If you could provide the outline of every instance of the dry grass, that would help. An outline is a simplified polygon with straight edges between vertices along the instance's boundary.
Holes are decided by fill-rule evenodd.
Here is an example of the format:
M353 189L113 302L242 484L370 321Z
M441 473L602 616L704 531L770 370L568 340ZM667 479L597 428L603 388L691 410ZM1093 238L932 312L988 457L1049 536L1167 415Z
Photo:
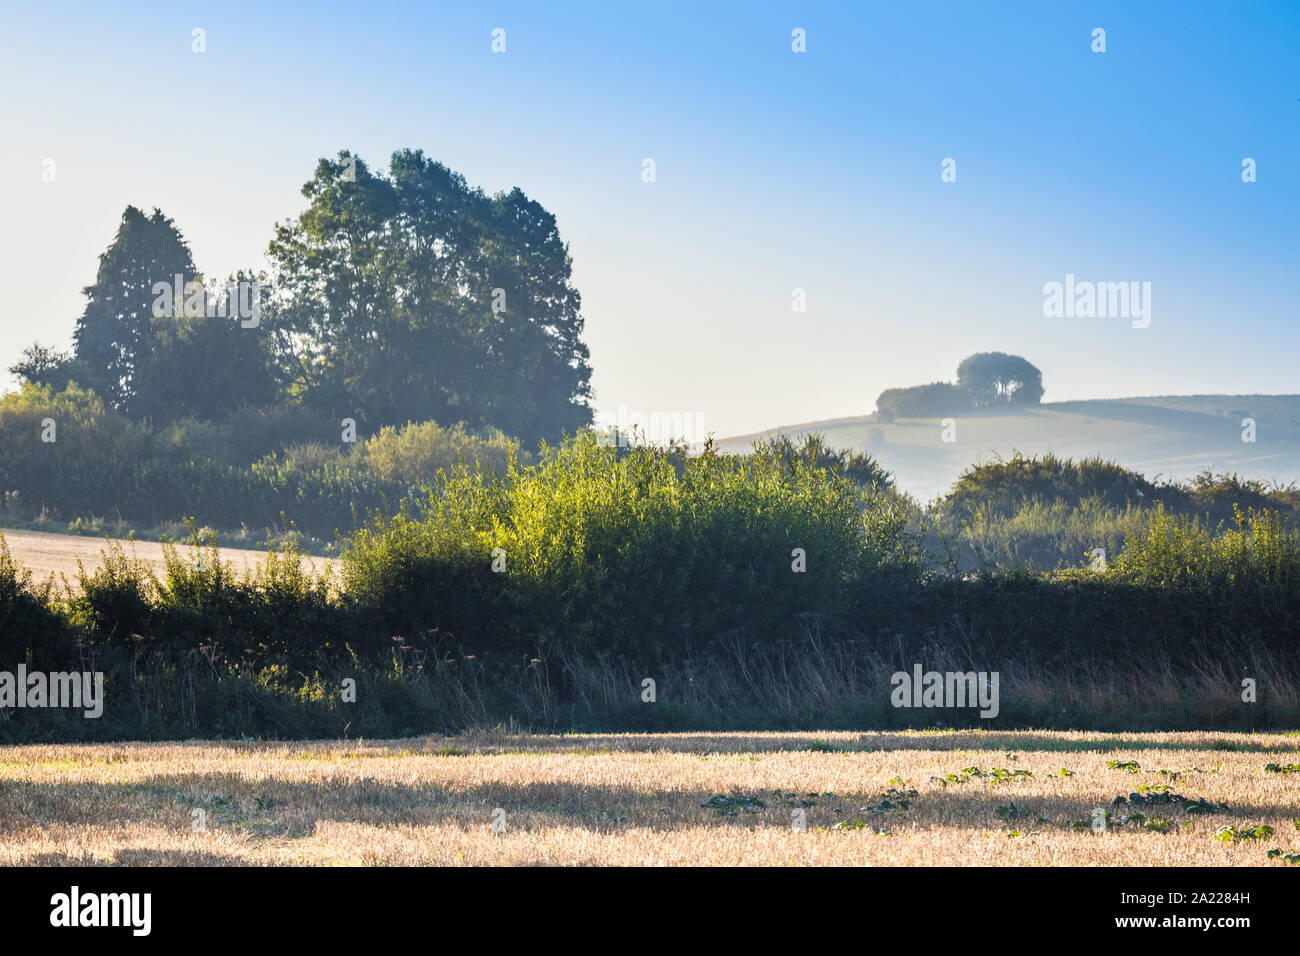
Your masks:
M1264 764L1296 762L1297 735L1021 733L964 732L699 734L538 736L493 734L387 742L126 744L95 746L22 746L0 751L0 865L81 864L258 865L571 865L1285 865L1265 858L1267 849L1300 850L1300 775L1264 773ZM1099 837L1069 825L1141 785L1172 781L1151 771L1192 769L1171 783L1176 792L1228 805L1226 812L1190 817L1180 807L1145 808L1177 822L1167 834L1124 827ZM992 785L977 777L945 786L932 779L971 766L1031 771L1031 776ZM1219 826L1261 823L1277 831L1270 840L1229 845L1212 838ZM875 814L858 809L876 803L897 776L919 792L908 807ZM713 795L757 797L767 808L727 816L700 806ZM808 799L806 832L796 831L776 789ZM1112 759L1137 760L1144 771L1132 774L1107 767ZM1013 804L1026 815L1010 822L998 818L996 809ZM492 832L493 809L505 810L505 833ZM858 819L870 828L836 831L836 822ZM206 832L193 831L195 809L206 811ZM1048 777L1065 767L1075 775Z

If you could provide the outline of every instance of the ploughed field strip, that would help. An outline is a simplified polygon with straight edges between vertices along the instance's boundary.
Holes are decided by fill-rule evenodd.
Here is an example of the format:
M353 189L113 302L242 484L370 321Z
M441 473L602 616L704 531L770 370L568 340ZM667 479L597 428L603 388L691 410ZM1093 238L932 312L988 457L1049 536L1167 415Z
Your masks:
M371 742L118 744L18 746L0 749L0 865L219 865L838 864L851 865L1300 865L1300 734L925 731L888 733L713 733L537 736L490 733Z

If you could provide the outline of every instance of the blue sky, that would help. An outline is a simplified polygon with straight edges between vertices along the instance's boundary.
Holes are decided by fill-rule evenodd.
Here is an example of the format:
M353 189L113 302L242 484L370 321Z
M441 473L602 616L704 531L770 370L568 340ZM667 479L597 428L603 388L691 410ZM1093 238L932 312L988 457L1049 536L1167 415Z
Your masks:
M262 266L273 224L303 210L299 189L320 157L347 147L379 167L396 148L420 148L491 192L517 185L556 214L583 297L598 408L693 413L721 436L801 421L869 413L881 389L951 378L961 357L985 349L1020 353L1043 369L1047 400L1201 392L1300 392L1300 3L609 4L556 2L544 4L401 3L225 4L3 4L0 180L5 213L0 262L9 296L0 319L0 366L35 339L66 348L98 260L128 203L172 216L209 275ZM1045 318L1042 287L1070 273L1082 279L1152 283L1152 324L1139 330L1123 319ZM1258 182L1241 182L1242 158L1256 160ZM806 30L807 53L790 51L793 28ZM506 53L491 52L491 30L506 29ZM941 162L956 159L957 182L941 183ZM207 52L191 52L193 28L206 30ZM806 289L807 312L791 311L793 289ZM1090 50L1095 27L1106 29L1106 53ZM657 182L641 182L641 163L655 159ZM42 183L42 161L53 158L56 182Z

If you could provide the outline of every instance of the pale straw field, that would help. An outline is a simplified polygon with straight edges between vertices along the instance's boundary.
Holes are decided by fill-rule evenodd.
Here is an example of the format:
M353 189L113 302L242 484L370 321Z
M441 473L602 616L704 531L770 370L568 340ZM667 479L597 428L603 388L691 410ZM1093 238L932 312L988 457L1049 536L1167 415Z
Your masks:
M764 733L532 736L495 733L377 742L116 744L93 746L21 746L0 749L0 865L690 865L1084 865L1089 866L1290 865L1267 850L1300 853L1300 772L1265 771L1300 761L1300 735L1204 733L1132 734L931 731L891 733ZM1214 838L1221 827L1249 828L1271 826L1274 833L1230 842ZM1101 833L1091 826L1095 808L1110 808L1110 825ZM1137 761L1135 770L1108 767L1110 761ZM1156 802L1127 803L1133 792Z

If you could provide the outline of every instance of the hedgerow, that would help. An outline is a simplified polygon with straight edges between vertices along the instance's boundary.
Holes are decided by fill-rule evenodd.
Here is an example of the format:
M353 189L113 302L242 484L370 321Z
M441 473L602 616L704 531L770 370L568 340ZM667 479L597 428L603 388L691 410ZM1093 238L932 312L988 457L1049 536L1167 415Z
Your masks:
M110 706L102 723L47 711L10 711L0 723L0 740L90 739L242 734L277 737L422 732L511 719L546 729L877 725L900 726L926 717L888 707L888 674L914 665L1003 673L1001 724L1086 727L1261 726L1300 718L1296 633L1300 633L1300 542L1277 513L1242 511L1227 530L1156 507L1126 537L1107 563L1043 573L1015 567L952 574L924 549L914 506L879 481L866 487L811 453L738 456L605 447L587 435L543 452L533 465L512 458L503 475L460 465L390 516L378 514L347 541L338 576L314 577L290 546L239 575L191 523L191 545L169 547L157 573L117 545L67 588L35 583L0 550L0 670L17 664L104 672ZM1261 707L1245 709L1235 695L1242 674L1259 681ZM664 706L646 710L637 694L645 677L660 679Z

